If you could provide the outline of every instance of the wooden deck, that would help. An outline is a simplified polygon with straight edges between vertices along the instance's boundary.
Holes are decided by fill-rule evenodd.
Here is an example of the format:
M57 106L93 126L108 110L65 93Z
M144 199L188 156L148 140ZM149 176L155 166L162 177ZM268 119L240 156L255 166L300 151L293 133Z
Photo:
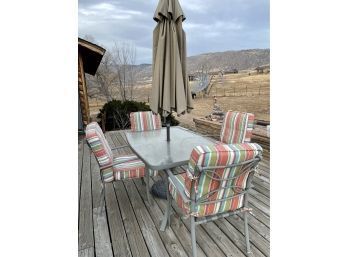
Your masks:
M141 257L152 256L162 257L169 256L191 256L191 247L189 219L180 219L177 211L172 215L171 226L164 233L159 230L161 220L165 207L165 200L154 199L154 205L150 206L146 199L145 186L140 179L121 181L106 184L106 209L101 210L100 198L102 187L98 165L95 158L84 141L79 141L79 150L78 183L79 205L79 231L78 238L79 256L115 257L137 256ZM237 215L205 224L196 226L197 248L198 256L220 257L225 256L241 257L245 256L244 222L242 216ZM254 179L254 187L251 191L250 205L253 209L253 216L249 218L249 228L252 256L261 257L270 255L270 188L269 159L265 158L259 166L259 172ZM126 144L124 132L120 131L106 133L106 137L112 147ZM129 148L125 148L119 153L130 153Z

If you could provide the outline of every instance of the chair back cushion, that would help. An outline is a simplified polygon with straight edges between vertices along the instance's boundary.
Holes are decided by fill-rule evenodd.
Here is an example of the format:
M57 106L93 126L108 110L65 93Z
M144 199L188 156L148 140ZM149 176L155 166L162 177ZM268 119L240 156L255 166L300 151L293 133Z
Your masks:
M227 144L246 143L251 141L252 132L254 125L254 114L250 113L240 112L236 112L228 111L225 115L223 123L221 130L220 139L221 142Z
M131 131L146 131L160 129L161 127L161 119L159 114L154 114L150 111L146 111L148 112L134 112L130 113Z
M244 206L244 195L242 194L233 198L222 200L224 199L238 194L246 188L249 175L253 168L248 168L244 165L234 166L236 167L214 169L207 171L199 172L199 167L208 167L225 166L233 164L239 164L246 161L254 159L258 154L261 158L262 147L255 143L245 143L243 144L235 144L231 145L221 144L210 146L196 146L192 151L187 171L187 175L185 179L185 193L189 196L194 189L195 191L197 200L201 198L210 201L221 200L219 202L204 204L199 204L196 209L190 211L196 216L205 216L235 210ZM194 178L195 170L198 177ZM219 190L213 193L214 190ZM258 161L253 164L256 165ZM232 178L229 180L225 179Z
M88 142L98 162L101 169L106 166L111 165L113 162L113 155L110 147L100 127L97 122L92 122L87 125L86 130L86 139Z

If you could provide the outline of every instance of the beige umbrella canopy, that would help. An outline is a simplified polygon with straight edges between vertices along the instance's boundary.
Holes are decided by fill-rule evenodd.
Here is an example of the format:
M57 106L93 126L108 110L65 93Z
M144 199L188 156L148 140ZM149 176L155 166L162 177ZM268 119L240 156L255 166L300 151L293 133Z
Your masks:
M154 15L154 20L158 23L153 32L153 74L152 91L150 105L151 110L156 113L161 113L165 118L173 111L180 115L193 109L193 105L186 72L186 36L181 23L186 19L184 15L178 0L160 0Z

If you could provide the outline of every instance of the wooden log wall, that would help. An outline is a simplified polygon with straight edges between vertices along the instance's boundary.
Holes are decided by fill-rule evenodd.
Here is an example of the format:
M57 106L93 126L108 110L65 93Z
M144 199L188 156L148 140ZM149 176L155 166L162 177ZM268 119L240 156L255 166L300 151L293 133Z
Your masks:
M79 53L78 62L78 92L80 100L82 116L83 124L86 125L90 122L90 115L88 98L87 91L86 83L85 74L83 66L83 62L82 58Z

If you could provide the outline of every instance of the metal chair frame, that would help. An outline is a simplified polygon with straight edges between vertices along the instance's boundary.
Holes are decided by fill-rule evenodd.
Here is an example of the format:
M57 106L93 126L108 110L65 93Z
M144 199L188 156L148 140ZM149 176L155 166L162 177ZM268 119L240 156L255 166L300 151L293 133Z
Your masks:
M204 174L214 180L220 181L220 182L233 180L249 172L245 189L236 186L222 187L222 182L217 189L197 198L193 183L191 186L190 199L183 190L179 190L181 187L178 180L170 169L166 170L168 175L167 180L167 206L164 218L166 221L161 228L162 232L164 230L167 223L170 227L170 217L172 197L169 191L169 184L168 177L170 178L185 203L190 203L190 217L191 233L192 253L194 257L197 257L196 240L196 233L195 229L196 225L203 224L217 219L226 217L240 213L244 213L244 225L247 254L251 254L250 247L248 225L248 213L252 211L248 206L249 191L251 187L251 183L258 164L262 158L261 154L250 160L236 164L221 166L216 166L202 167L197 165L194 172L193 181L198 180ZM213 203L224 201L240 196L244 194L244 202L242 207L234 211L225 212L203 217L195 217L193 212L198 205ZM242 166L240 174L236 176L224 179L218 175L216 170L236 167L237 166ZM212 201L208 199L210 195L226 188L232 188L237 194L232 196Z
M101 167L99 163L97 161L100 172L100 175L102 183L102 191L101 191L99 203L101 208L100 213L101 215L103 208L104 210L106 200L105 189L105 183L102 177L102 171L108 168L113 167L113 164L110 164L106 166ZM149 183L149 179L150 175L149 174L149 170L145 168L146 188L148 200L150 203L149 189L150 191ZM111 148L111 152L112 151L128 147L131 147L128 145L123 145L117 147ZM86 139L87 144L89 147L91 151L92 151L90 146L87 140ZM126 162L125 160L124 162L120 162L117 164L120 164ZM129 161L134 159L130 159L126 161ZM142 181L144 184L144 181L142 177ZM136 159L138 159L138 157L133 158ZM112 183L114 182L113 180Z

